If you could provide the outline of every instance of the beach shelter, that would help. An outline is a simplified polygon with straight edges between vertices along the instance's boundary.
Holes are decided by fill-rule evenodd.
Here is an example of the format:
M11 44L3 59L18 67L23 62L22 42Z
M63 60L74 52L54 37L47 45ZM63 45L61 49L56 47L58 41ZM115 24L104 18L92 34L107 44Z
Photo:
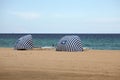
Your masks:
M81 42L80 37L73 35L68 35L70 36L65 36L58 41L60 42L58 42L56 47L56 51L67 51L71 52L76 51L83 51L82 45Z
M23 50L32 49L33 47L32 35L27 35L20 37L16 42L14 46L14 49L19 50Z

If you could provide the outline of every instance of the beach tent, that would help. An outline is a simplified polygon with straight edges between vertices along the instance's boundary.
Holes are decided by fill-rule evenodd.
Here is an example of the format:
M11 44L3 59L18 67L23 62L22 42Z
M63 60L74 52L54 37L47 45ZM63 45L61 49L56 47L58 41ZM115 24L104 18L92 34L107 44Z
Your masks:
M15 44L14 49L19 50L23 50L32 49L33 47L32 35L27 35L23 36L17 40Z
M65 36L58 41L60 42L58 42L56 47L56 51L70 51L68 52L77 51L83 51L82 45L81 42L80 37L73 35L68 35L70 36Z

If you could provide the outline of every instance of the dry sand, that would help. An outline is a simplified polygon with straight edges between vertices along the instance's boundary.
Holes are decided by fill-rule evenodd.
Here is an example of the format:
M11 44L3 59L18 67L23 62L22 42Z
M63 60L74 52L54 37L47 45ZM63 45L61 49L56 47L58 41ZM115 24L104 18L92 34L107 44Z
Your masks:
M11 48L0 48L0 80L120 80L120 50L87 50L83 52L58 52L53 49L54 50L43 50L37 49L22 51L18 51Z

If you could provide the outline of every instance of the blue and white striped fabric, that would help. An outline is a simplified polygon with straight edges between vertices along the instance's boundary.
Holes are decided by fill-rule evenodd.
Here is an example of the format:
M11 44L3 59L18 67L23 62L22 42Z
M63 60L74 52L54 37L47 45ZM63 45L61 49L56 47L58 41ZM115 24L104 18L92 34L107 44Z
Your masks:
M65 36L62 38L60 40L57 45L56 50L57 51L70 51L68 52L77 51L83 51L82 45L81 42L80 37L72 35L70 36Z
M32 35L26 35L22 37L17 40L15 44L14 49L21 50L23 50L32 49L33 47Z

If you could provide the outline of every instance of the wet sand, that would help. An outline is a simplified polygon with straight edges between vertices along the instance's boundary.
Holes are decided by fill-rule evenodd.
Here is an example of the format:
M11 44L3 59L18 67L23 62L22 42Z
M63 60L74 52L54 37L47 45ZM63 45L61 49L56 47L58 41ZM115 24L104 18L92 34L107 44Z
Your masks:
M120 80L120 50L86 50L83 52L58 52L53 49L51 50L47 49L49 50L36 49L23 51L18 51L11 48L0 48L0 80Z

